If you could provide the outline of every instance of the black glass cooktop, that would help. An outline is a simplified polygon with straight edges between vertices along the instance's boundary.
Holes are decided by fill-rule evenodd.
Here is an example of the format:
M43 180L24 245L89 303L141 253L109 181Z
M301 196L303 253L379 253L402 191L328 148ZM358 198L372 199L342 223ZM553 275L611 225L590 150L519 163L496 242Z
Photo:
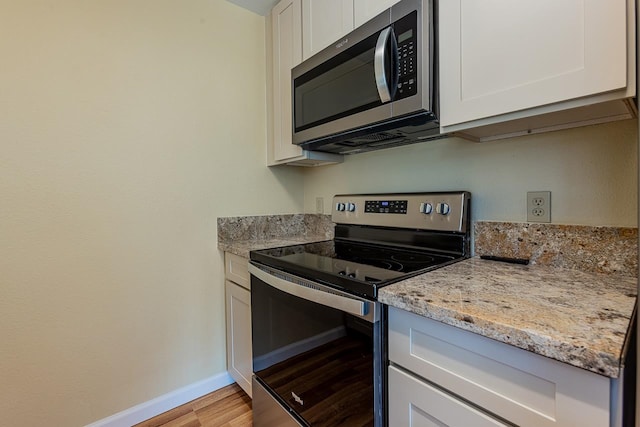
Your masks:
M406 278L438 267L453 261L459 257L437 254L424 250L417 251L379 245L371 245L334 240L254 251L250 255L252 260L279 270L320 282L353 293L376 298L378 288Z

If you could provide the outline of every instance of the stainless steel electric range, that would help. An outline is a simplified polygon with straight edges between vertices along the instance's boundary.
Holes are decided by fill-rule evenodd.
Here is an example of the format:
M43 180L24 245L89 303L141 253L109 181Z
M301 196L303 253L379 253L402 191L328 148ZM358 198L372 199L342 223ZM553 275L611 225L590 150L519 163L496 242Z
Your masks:
M386 426L385 393L387 355L386 346L386 308L377 301L378 290L384 286L468 258L470 245L470 194L466 192L339 195L333 199L332 220L336 224L334 240L254 251L250 254L253 367L253 408L254 426Z

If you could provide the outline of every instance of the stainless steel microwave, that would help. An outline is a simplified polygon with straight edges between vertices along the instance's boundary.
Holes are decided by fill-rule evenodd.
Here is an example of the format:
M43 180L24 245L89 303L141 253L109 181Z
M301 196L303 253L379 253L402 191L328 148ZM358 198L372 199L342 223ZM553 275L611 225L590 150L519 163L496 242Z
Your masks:
M436 36L434 0L402 0L335 43L314 55L292 70L292 88L293 142L306 150L348 154L396 146L440 137L438 112Z

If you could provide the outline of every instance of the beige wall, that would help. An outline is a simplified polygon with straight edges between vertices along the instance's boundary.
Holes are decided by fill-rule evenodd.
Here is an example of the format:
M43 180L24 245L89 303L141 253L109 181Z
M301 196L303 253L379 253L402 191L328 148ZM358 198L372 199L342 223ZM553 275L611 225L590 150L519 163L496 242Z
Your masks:
M0 329L0 424L10 426L81 426L176 389L225 371L223 277L221 258L216 246L216 216L301 212L304 192L299 169L268 170L265 166L265 101L264 18L221 0L116 0L74 1L0 0Z
M325 208L329 213L332 195L342 193L416 191L468 190L472 192L472 216L474 220L526 221L526 191L552 191L552 222L563 224L637 226L637 120L625 121L478 144L457 138L452 138L347 157L343 164L310 170L305 176L305 212L315 212L315 197L325 197Z

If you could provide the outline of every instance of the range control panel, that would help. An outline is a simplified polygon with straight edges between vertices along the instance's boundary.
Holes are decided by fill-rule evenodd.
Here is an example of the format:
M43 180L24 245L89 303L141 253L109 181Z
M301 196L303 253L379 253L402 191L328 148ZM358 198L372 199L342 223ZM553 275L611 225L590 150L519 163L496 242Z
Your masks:
M410 193L380 194L334 195L332 214L332 219L334 223L392 227L464 232L466 225L471 196L469 192L448 192L446 193Z
M408 200L372 200L370 201L365 201L364 212L367 213L379 213L402 214L406 214L407 210Z

